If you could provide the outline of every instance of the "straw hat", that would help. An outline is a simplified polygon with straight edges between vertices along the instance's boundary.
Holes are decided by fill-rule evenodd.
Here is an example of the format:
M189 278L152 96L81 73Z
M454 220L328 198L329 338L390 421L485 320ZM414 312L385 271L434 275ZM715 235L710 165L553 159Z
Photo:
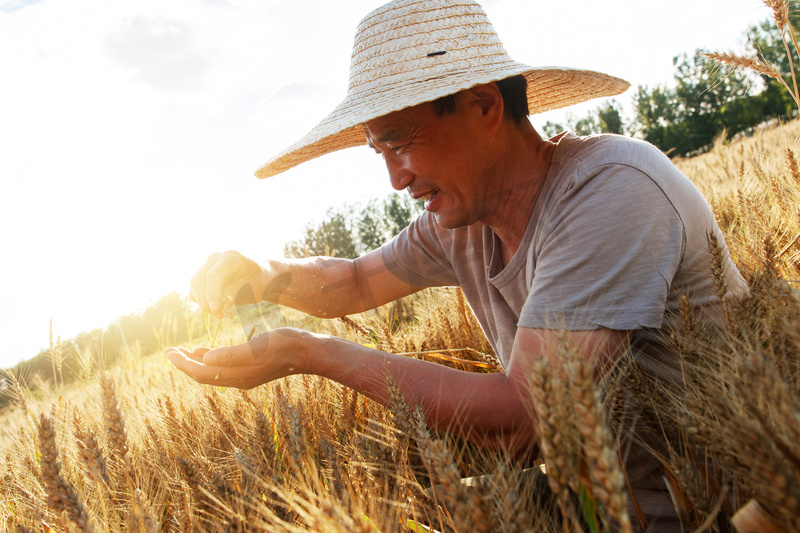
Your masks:
M273 176L311 159L337 150L366 144L362 124L378 117L480 85L522 74L527 78L529 111L533 114L564 107L598 97L617 95L630 87L624 80L596 72L556 67L533 67L512 61L480 5L470 0L395 0L370 13L359 24L355 38L351 62L349 85L345 99L323 120L304 137L259 168L255 175L261 179Z

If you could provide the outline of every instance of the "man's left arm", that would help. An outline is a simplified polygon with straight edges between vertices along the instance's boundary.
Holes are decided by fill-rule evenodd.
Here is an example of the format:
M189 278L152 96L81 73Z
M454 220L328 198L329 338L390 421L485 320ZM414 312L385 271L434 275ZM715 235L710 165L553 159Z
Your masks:
M559 368L562 363L559 351L559 332L555 330L518 328L509 366L505 372L492 374L467 372L412 358L383 352L335 337L315 334L301 330L277 329L256 337L246 344L190 353L186 350L170 349L166 355L178 368L200 383L241 388L251 388L291 374L314 374L334 380L384 405L391 404L386 377L391 375L409 405L422 407L429 425L454 433L479 445L522 453L533 449L537 443L530 404L529 378L534 360L543 357ZM600 329L566 333L567 341L586 358L595 362L601 370L621 354L629 342L629 333Z

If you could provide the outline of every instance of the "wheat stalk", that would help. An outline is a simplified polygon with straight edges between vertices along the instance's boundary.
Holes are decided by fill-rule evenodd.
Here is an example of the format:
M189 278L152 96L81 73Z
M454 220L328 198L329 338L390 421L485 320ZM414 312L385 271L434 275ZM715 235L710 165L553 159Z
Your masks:
M788 84L777 70L762 59L753 57L741 56L730 53L725 53L709 52L702 55L720 63L751 70L767 76L776 80L788 91L798 106L800 106L800 99L796 87L796 80L794 90ZM792 77L794 81L794 70L792 67ZM784 39L784 44L787 46Z

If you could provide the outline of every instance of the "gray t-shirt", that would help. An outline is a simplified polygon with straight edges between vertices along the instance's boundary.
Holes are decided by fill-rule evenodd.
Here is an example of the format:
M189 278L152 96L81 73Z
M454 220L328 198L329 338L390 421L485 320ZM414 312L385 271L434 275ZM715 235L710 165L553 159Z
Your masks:
M382 249L382 258L395 275L416 287L460 285L502 365L507 368L517 327L577 330L611 329L634 330L630 353L643 370L661 377L676 376L678 360L667 348L663 335L680 309L679 296L686 296L694 305L699 319L721 326L722 314L712 279L708 235L712 230L724 242L711 210L699 192L658 149L644 142L613 135L581 137L562 135L550 140L557 143L552 162L519 249L508 264L503 267L498 238L490 228L479 223L456 229L440 228L426 211ZM635 443L627 448L626 476L648 518L651 532L682 530L663 482L664 474L657 459ZM726 253L725 276L730 296L745 294L745 282ZM633 408L629 397L625 404Z
M425 212L382 249L382 257L394 274L416 286L461 286L488 339L504 367L508 364L517 327L577 330L610 329L635 331L632 344L634 358L655 373L672 365L657 332L679 307L679 295L686 295L708 322L717 320L714 309L718 307L710 266L707 234L716 231L720 243L724 241L709 206L699 192L658 149L645 142L614 135L580 137L564 134L553 139L557 144L550 168L518 251L504 268L502 263L498 238L491 229L481 223L450 230L438 226L430 213ZM725 273L731 295L745 292L745 285L734 264L728 258Z

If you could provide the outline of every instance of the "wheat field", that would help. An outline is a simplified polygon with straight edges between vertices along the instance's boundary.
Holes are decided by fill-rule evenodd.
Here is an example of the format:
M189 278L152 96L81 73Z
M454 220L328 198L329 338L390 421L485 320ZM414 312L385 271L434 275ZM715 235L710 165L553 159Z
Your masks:
M530 476L520 483L516 474L523 466L507 455L479 449L444 433L428 430L422 413L407 405L391 382L392 405L386 408L333 382L312 376L294 376L248 391L198 385L174 369L160 356L124 358L118 367L92 371L78 385L62 385L54 375L47 394L33 394L27 385L32 376L11 376L14 405L0 414L1 526L9 531L149 532L348 531L563 532L585 527L592 531L647 529L636 513L628 513L625 478L618 461L616 399L621 390L633 391L646 422L664 433L675 432L681 445L664 441L661 460L668 474L671 498L688 531L800 531L800 190L800 122L792 121L731 142L721 138L709 153L675 163L698 187L713 207L734 259L750 285L750 295L740 302L725 301L726 329L723 341L713 342L687 311L673 338L684 375L679 388L646 381L632 368L623 368L599 386L592 381L593 368L574 360L566 377L552 376L540 365L530 392L539 412L538 432L547 476ZM364 344L474 372L498 372L498 364L459 290L438 288L369 313L325 322L287 310L226 323L216 344L240 343L259 329L290 325L331 333ZM714 265L708 265L721 298L726 286ZM461 478L494 474L469 487ZM582 494L577 510L568 495Z

